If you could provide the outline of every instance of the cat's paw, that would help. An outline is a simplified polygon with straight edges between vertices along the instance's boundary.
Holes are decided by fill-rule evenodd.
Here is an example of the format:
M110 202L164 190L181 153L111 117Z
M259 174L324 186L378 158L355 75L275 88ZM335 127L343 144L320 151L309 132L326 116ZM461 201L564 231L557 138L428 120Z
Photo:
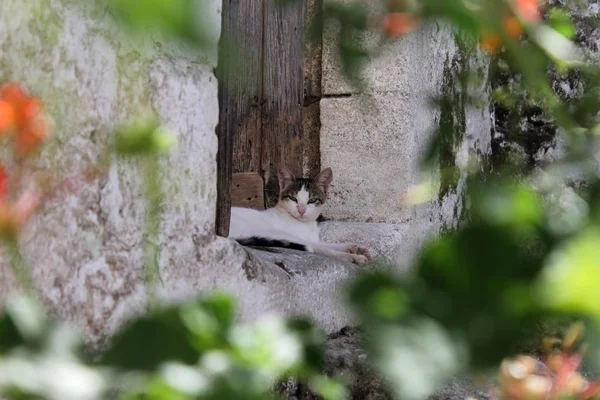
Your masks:
M358 254L350 254L351 262L358 265L363 265L368 263L370 261L369 260L366 256Z
M372 259L369 249L363 246L352 244L353 245L349 245L346 251L351 254L360 255L365 257L368 261Z

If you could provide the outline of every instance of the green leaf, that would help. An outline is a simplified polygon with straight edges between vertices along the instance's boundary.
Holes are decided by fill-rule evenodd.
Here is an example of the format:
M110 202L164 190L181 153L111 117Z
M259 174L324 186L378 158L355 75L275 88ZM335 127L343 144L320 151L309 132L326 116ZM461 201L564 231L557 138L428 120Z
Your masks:
M569 17L566 13L558 8L553 8L549 14L549 24L552 28L565 37L570 40L574 39L576 35L576 30Z
M304 367L313 372L318 371L322 371L324 367L323 347L326 336L323 332L315 327L309 319L296 317L287 320L287 329L297 335L300 339L303 345L303 354L302 358L304 363Z
M328 400L343 400L348 398L348 393L345 387L339 382L330 378L323 376L316 376L311 380L310 384L311 388L319 394L323 399Z
M53 324L44 314L40 306L28 297L21 296L7 300L6 313L0 317L0 354L4 354L22 345L29 345L37 348L41 346L45 335L50 332L50 328Z
M570 240L554 252L549 259L546 267L537 285L537 292L541 303L550 310L572 314L588 316L600 320L600 264L600 228L589 228Z
M577 45L555 30L546 25L541 24L531 28L531 37L550 58L564 65L580 65L583 60L583 56L581 50Z
M510 226L487 225L484 220L476 220L469 226L456 233L434 241L423 250L416 271L419 280L408 288L411 299L411 314L430 316L449 330L461 335L469 347L472 366L477 369L494 365L512 351L521 338L524 329L536 324L540 310L534 307L518 308L507 300L507 294L521 294L524 287L531 286L543 267L543 260L547 250L547 243L533 231L526 235L517 235Z
M405 283L400 282L397 278L381 272L374 273L366 273L359 277L351 286L349 294L349 300L359 312L363 320L379 319L384 320L398 320L407 314L409 307L409 297L403 287Z
M124 125L117 131L114 142L114 148L117 154L131 156L138 155L157 154L168 150L175 144L175 137L169 132L160 126L160 123L156 115L151 114L139 119L133 123Z
M153 371L162 363L168 361L178 361L185 364L197 363L199 356L198 352L190 342L189 333L179 317L178 309L168 309L135 320L114 338L111 347L101 357L100 364L126 369L145 371Z
M23 336L13 321L8 314L5 314L0 317L0 355L4 355L18 347L25 344L25 340Z
M459 343L441 326L433 320L424 317L412 320L405 325L388 326L382 327L373 333L370 343L375 350L374 355L375 363L399 399L415 400L427 398L445 381L461 370L464 366L467 359L464 347Z
M539 195L532 190L522 185L517 186L496 181L474 188L472 192L473 198L473 206L474 214L491 224L502 226L512 226L521 227L534 225L538 225L542 222L544 209Z
M226 330L232 326L235 316L235 311L236 305L233 297L225 293L214 292L202 302L203 306L214 315L221 326Z
M194 7L194 0L110 0L110 4L113 14L123 22L135 30L160 32L166 35L181 39L190 40L197 39L197 32L194 27L195 22L194 17L198 11Z

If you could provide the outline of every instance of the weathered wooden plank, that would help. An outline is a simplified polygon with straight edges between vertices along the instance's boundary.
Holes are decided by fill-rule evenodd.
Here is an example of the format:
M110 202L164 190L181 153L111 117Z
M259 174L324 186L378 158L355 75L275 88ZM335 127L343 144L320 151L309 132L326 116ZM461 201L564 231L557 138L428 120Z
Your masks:
M262 177L257 172L245 172L241 173L234 173L232 179L232 188L231 201L233 207L246 207L260 210L264 209L264 187Z
M230 65L230 73L238 78L234 85L230 84L229 89L231 93L229 108L229 115L231 119L231 128L234 132L233 172L260 172L260 162L261 136L260 132L261 120L260 109L262 86L262 49L264 0L226 0L229 5L228 11L230 26L223 27L223 31L231 33L225 36L225 40L231 42L233 61Z
M311 31L309 37L305 42L304 53L304 84L303 139L304 143L303 154L303 172L305 176L316 176L320 170L320 129L321 125L320 118L320 100L322 96L322 35L315 35ZM306 24L307 30L313 30L315 26L319 26L319 21L322 17L323 0L307 0L307 9Z
M311 34L308 40L305 41L304 50L304 97L305 105L309 105L318 100L322 97L321 85L322 73L322 35L314 36ZM306 24L307 30L318 24L320 19L322 19L322 14L323 0L306 0L307 5L306 16Z
M302 115L304 91L304 65L303 60L306 5L305 1L294 1L282 5L275 1L266 1L264 25L263 94L264 103L262 109L262 143L261 156L265 182L265 197L267 208L276 203L278 194L277 171L284 164L295 174L302 176L303 148L303 126Z
M219 65L217 71L219 82L219 122L217 133L219 138L218 165L218 187L216 233L227 237L229 229L232 172L259 171L260 165L260 111L261 87L263 0L224 0L222 11L222 36L220 42Z
M304 176L313 177L317 175L320 171L320 130L321 126L320 115L320 104L318 101L304 106L303 115L303 170Z

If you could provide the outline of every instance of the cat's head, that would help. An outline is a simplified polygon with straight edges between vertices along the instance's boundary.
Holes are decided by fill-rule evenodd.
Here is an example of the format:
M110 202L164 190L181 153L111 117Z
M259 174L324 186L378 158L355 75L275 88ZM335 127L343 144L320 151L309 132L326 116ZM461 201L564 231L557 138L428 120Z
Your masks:
M278 173L278 177L280 190L280 197L279 206L284 208L290 214L295 218L302 221L314 221L318 218L322 211L323 204L325 203L329 187L332 181L332 172L331 168L327 168L320 172L314 179L308 178L295 178L288 168L282 167Z

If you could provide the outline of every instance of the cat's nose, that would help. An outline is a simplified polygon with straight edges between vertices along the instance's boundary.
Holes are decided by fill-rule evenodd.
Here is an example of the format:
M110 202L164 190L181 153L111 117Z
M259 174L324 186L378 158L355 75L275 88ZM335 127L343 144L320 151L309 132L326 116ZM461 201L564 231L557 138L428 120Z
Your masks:
M299 216L303 216L305 214L306 210L307 209L303 206L299 206L297 207L298 213L301 215Z

